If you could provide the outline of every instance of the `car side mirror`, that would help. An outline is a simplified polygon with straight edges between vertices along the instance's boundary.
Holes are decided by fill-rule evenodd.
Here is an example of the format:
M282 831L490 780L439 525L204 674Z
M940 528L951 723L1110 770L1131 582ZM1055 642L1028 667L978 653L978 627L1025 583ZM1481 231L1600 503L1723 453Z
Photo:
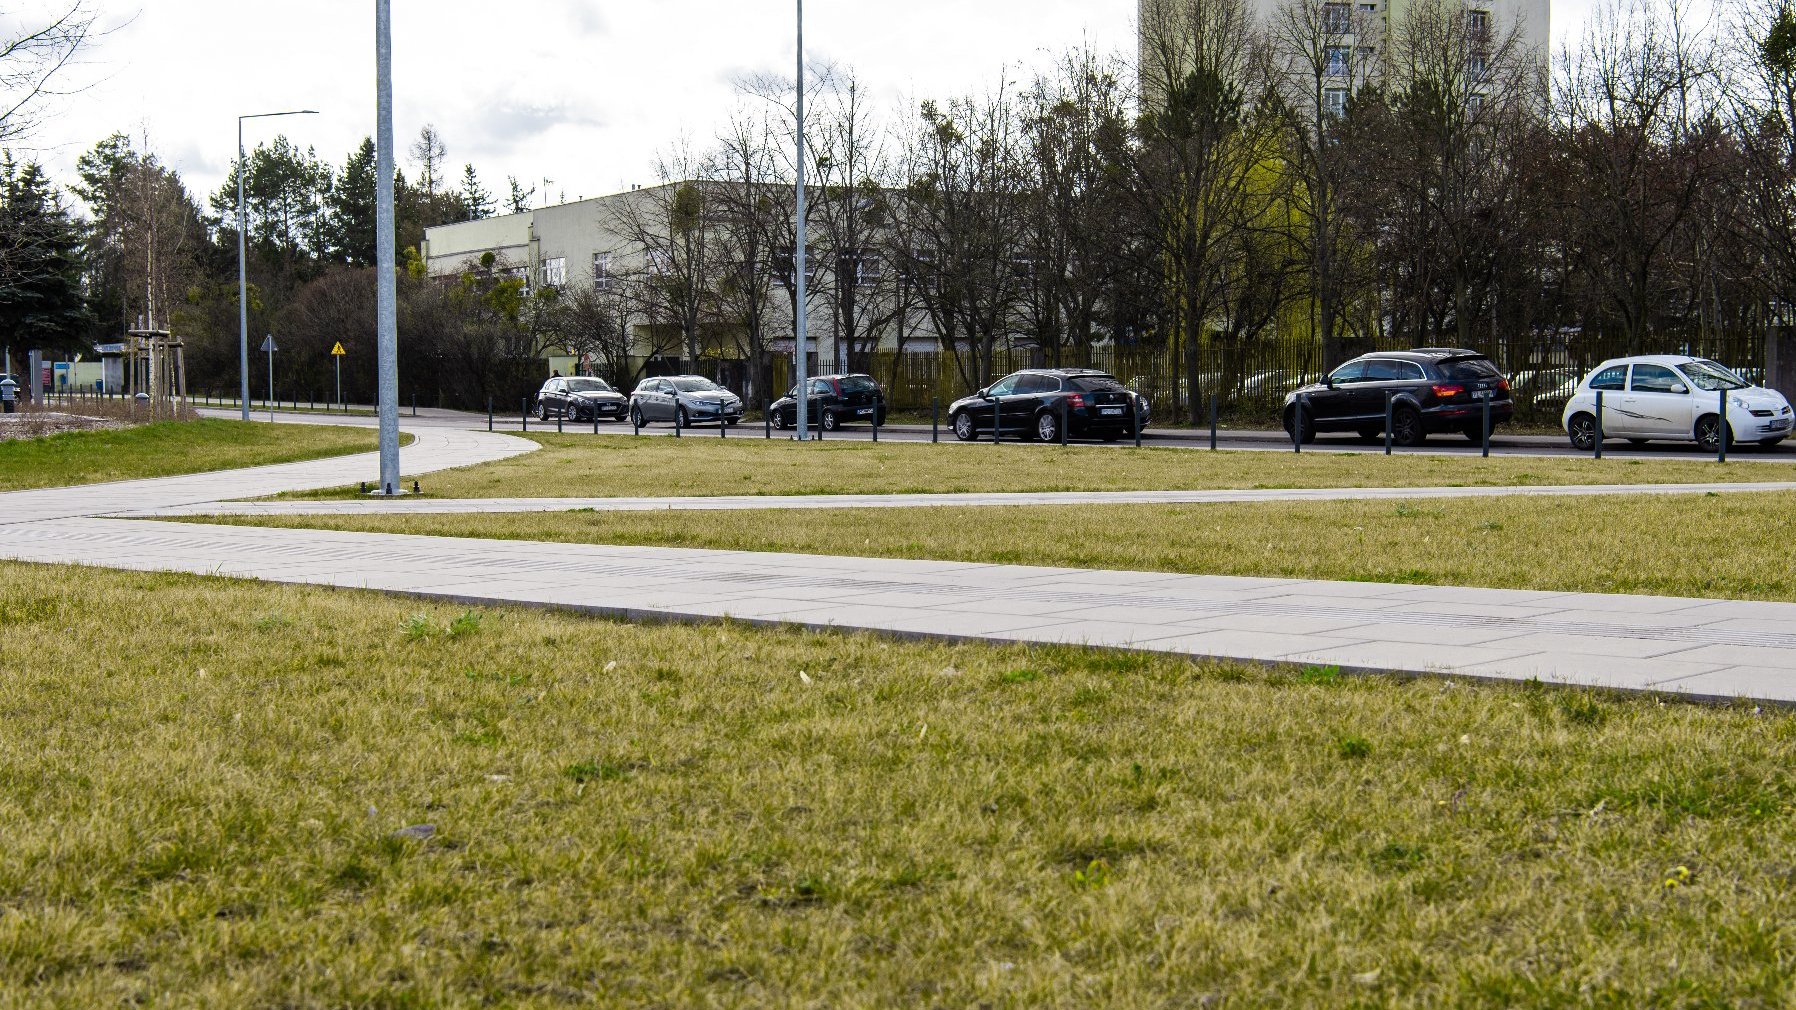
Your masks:
M1326 376L1321 380L1324 387L1332 390L1336 387L1336 383L1332 376Z
M1672 394L1683 395L1688 393L1688 388L1682 384L1675 384L1669 389Z
M974 395L979 398L988 398L990 389L982 388L975 393Z

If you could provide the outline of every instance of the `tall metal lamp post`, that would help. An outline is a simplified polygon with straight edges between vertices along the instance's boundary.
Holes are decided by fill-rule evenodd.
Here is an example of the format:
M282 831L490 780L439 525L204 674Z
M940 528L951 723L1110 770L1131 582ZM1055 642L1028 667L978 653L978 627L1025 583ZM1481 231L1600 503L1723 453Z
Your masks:
M238 158L237 165L238 201L237 210L239 258L240 351L240 394L241 420L250 421L250 393L247 306L246 231L245 175L247 167L244 143L244 123L248 120L319 114L314 110L303 110L247 115L238 117ZM154 321L149 319L148 324L153 326Z
M794 253L795 312L796 435L800 443L808 439L808 379L807 272L806 253L807 229L805 127L805 53L803 37L803 0L797 0L797 99L796 103L797 143L796 239Z
M395 171L392 65L391 0L376 0L377 68L377 217L377 367L380 483L377 494L393 495L402 494L399 445L397 333L396 314L396 245L394 195Z

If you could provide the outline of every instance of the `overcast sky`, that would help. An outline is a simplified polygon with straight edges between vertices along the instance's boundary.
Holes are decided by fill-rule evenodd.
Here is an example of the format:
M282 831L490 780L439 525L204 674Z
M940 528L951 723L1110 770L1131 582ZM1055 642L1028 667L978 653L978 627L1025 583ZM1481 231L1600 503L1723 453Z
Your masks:
M495 193L512 174L532 185L550 177L552 195L594 196L652 180L654 155L684 133L702 147L729 112L732 81L744 73L792 71L793 2L783 0L394 0L396 113L401 152L423 124L435 123L448 145L453 166L472 161ZM221 183L233 155L237 115L294 108L317 108L324 115L252 125L249 147L282 131L336 164L374 127L373 2L360 0L96 0L116 28L75 72L92 86L57 103L29 151L66 179L80 153L115 130L141 136L185 177L201 202ZM1059 50L1084 41L1117 51L1132 45L1137 0L811 0L806 10L810 58L852 66L894 109L909 96L944 96L986 87L1008 68L1033 69ZM1553 14L1556 37L1574 28L1590 0L1557 0ZM3 4L14 11L52 6L53 0Z

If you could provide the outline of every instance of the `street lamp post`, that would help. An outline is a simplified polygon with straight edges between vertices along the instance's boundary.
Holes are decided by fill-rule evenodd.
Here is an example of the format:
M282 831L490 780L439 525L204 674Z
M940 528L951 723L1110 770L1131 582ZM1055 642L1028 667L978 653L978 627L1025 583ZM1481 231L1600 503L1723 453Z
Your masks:
M247 301L245 175L247 167L243 136L245 120L319 114L314 110L297 110L293 111L238 116L238 151L237 172L238 204L237 208L239 260L240 352L240 404L242 421L250 420L249 371Z
M797 146L796 237L794 255L795 301L795 346L797 390L795 404L797 438L801 443L808 438L808 368L806 226L805 105L805 54L803 38L803 0L797 0L797 73L796 128Z
M376 189L377 265L377 370L380 486L377 494L401 495L398 406L398 380L395 206L394 201L395 169L393 106L391 0L376 0L377 94L377 182Z

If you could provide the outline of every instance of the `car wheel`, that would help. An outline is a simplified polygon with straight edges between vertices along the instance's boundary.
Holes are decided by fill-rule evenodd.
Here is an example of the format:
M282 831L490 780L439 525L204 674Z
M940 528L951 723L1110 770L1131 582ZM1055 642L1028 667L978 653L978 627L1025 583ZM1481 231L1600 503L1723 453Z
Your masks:
M644 428L648 426L646 421L639 406L632 406L630 413L630 419L633 426L639 429Z
M550 409L546 403L539 401L537 412L539 421L546 422L550 417Z
M1699 419L1696 423L1694 434L1700 450L1711 453L1716 452L1720 449L1719 440L1725 432L1728 448L1735 444L1731 425L1725 425L1717 415L1708 415Z
M1421 446L1426 440L1426 434L1420 413L1411 407L1402 407L1394 412L1392 422L1392 440L1395 445L1405 447Z
M957 439L964 442L970 442L977 439L977 430L973 419L969 413L963 411L954 415L951 419L951 424Z
M676 408L676 425L682 429L691 427L689 416L686 409L683 405Z
M1577 413L1569 419L1566 426L1571 446L1579 452L1592 452L1597 444L1595 416L1587 413Z
M783 413L778 410L772 410L769 420L772 428L782 431L786 430L788 426L784 418Z
M826 410L821 413L820 424L824 432L834 432L838 430L840 426L840 422L837 414L833 411Z
M1045 443L1057 442L1060 438L1060 429L1059 420L1053 413L1045 412L1038 416L1035 433L1038 439Z
M1286 412L1284 420L1284 428L1288 438L1294 441L1299 441L1303 444L1311 444L1315 442L1317 435L1313 417L1305 417L1301 434L1297 431L1298 419L1298 411L1294 409Z

